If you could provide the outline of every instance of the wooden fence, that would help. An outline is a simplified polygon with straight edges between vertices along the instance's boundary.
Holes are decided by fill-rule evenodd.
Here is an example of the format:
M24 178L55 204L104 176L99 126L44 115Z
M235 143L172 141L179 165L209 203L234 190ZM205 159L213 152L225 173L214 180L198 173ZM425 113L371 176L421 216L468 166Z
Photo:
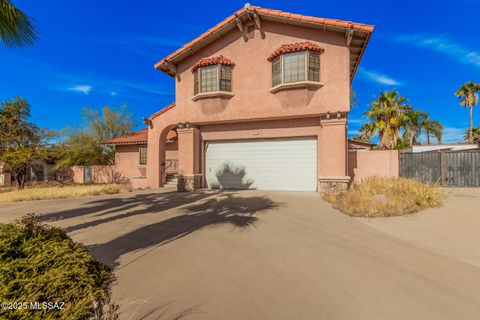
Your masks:
M427 183L438 183L446 186L457 187L480 187L480 151L443 151L439 152L417 153L400 153L400 177L412 178Z

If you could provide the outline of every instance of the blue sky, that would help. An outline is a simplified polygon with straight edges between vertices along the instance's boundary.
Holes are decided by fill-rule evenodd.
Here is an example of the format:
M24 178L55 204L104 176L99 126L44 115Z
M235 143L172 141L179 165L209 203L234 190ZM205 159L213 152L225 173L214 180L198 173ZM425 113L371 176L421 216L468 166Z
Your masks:
M152 68L155 62L214 25L243 6L246 1L226 1L190 2L160 1L91 0L43 1L13 0L17 6L35 18L41 34L40 40L31 47L15 49L0 47L0 102L16 96L23 96L31 103L33 118L39 125L53 129L80 125L80 109L84 107L118 106L127 103L141 126L141 118L152 114L174 100L174 79ZM480 0L434 1L341 1L291 1L256 1L254 5L302 14L375 24L376 28L353 84L358 97L358 107L351 112L349 131L353 135L359 127L368 104L380 90L398 89L414 106L430 113L432 118L439 120L445 125L445 142L452 142L460 139L468 123L468 111L459 105L453 93L462 83L471 80L480 81L480 45L477 25ZM474 124L480 126L480 106L474 110Z

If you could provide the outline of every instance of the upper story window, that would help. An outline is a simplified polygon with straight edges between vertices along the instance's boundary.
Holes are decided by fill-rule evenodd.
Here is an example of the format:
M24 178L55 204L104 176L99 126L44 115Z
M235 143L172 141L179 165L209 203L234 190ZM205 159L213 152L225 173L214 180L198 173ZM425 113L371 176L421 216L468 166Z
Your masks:
M221 92L232 92L232 70L234 63L230 60L220 55L220 56L201 59L193 68L192 71L194 75L194 96L204 93Z
M324 50L313 43L307 42L286 45L283 45L273 53L268 59L272 64L272 87L275 87L284 84L308 81L320 83L320 55Z

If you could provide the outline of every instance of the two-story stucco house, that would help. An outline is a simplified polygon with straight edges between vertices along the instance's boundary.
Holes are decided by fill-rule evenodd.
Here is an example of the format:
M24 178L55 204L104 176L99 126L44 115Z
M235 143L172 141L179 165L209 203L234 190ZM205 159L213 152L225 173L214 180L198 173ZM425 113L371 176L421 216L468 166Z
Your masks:
M176 89L176 102L145 119L148 128L108 142L116 145L118 170L138 186L158 187L166 184L169 174L178 174L178 187L181 191L205 187L216 188L248 188L272 190L319 190L326 184L347 184L350 180L347 171L347 129L351 83L373 30L371 25L294 14L247 5L243 8L155 64L157 69L172 76Z

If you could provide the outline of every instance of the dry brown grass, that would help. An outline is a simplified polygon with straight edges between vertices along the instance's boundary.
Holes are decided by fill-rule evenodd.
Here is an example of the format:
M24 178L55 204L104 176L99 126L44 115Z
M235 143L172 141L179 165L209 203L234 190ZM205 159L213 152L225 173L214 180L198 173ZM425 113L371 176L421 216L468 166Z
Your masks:
M440 206L445 198L445 194L440 187L426 184L411 179L397 178L371 177L359 184L354 184L346 191L330 190L322 194L324 199L329 202L334 204L336 208L351 216L360 217L377 217L396 216L410 214L428 208Z
M127 184L99 184L97 185L74 185L66 186L44 187L38 187L26 188L21 190L11 189L5 192L0 192L0 203L5 202L14 202L38 200L68 198L75 198L87 196L92 196L106 194L113 194L131 191L131 186Z

